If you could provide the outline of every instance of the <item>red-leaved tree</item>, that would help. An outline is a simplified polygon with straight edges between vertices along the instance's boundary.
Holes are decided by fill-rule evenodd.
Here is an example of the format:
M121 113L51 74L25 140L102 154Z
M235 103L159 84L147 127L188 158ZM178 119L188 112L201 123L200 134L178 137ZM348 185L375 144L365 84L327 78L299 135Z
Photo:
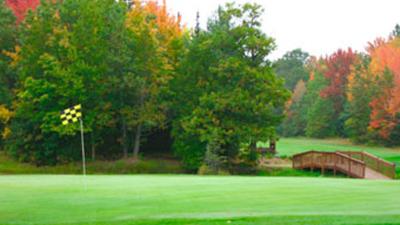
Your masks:
M347 84L348 78L351 72L351 68L357 57L356 53L354 53L350 48L346 51L340 49L325 59L325 65L324 76L329 82L328 86L321 91L321 96L327 98L331 98L334 103L336 113L340 113L343 109L344 101L346 98L346 92L345 88Z
M33 10L40 4L40 0L6 0L6 4L12 9L17 19L17 23L21 22L24 18L28 10Z

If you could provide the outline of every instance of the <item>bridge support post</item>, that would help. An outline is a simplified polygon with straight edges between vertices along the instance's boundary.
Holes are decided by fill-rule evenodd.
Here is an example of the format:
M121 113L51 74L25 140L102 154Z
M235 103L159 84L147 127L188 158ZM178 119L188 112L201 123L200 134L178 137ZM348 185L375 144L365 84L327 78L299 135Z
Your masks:
M333 154L333 159L334 163L333 170L334 176L336 176L337 160L337 158L336 154Z
M351 171L351 160L348 159L347 162L348 160L348 172L347 176L350 177Z
M377 170L380 171L381 171L381 166L380 159L378 159L377 162Z

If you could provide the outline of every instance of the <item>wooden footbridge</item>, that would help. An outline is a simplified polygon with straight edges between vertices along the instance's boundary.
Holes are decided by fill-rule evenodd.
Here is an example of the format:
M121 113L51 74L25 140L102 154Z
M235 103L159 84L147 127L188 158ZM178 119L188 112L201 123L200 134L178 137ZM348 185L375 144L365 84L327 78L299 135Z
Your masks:
M394 179L396 175L395 170L395 164L384 160L378 157L366 152L341 151L331 152L324 152L311 150L293 156L293 168L298 169L321 169L323 174L326 170L332 170L335 176L338 171L350 177L356 178L377 179Z

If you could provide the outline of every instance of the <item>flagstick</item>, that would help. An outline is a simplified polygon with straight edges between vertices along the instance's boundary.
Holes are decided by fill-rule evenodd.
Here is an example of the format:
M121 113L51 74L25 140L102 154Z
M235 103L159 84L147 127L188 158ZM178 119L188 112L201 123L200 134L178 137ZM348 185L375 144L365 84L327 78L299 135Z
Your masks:
M86 174L86 167L85 156L84 141L83 124L83 122L81 118L79 119L80 121L81 136L82 152L82 160L83 174L85 180ZM86 182L84 179L85 187L85 191L86 189Z

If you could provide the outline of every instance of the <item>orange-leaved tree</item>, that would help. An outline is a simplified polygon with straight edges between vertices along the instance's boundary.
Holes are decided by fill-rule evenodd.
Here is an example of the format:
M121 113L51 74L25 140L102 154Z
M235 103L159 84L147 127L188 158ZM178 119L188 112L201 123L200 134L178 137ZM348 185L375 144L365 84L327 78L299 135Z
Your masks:
M179 60L183 45L182 38L184 32L180 22L180 17L171 15L168 11L165 0L161 6L155 1L148 1L144 3L138 0L135 0L127 16L126 26L132 35L132 43L135 50L132 58L135 87L137 91L134 102L131 106L124 109L128 125L134 131L134 147L133 151L134 157L138 156L142 134L143 132L152 128L163 127L167 119L166 114L169 102L161 99L167 95L169 82L174 77Z
M377 39L374 43L370 44L368 50L371 57L371 62L369 67L371 75L376 76L378 88L379 88L378 93L374 99L370 103L372 110L371 114L370 129L378 132L383 139L389 139L392 131L399 122L398 119L398 115L400 112L400 38L396 37L391 37L386 41L382 39Z
M360 143L366 143L370 138L368 128L370 121L371 108L370 103L372 99L376 94L376 86L375 77L372 76L369 71L370 57L365 54L361 54L355 61L352 67L351 72L348 78L346 90L347 98L347 105L345 111L346 118L345 123L345 132L351 140Z

